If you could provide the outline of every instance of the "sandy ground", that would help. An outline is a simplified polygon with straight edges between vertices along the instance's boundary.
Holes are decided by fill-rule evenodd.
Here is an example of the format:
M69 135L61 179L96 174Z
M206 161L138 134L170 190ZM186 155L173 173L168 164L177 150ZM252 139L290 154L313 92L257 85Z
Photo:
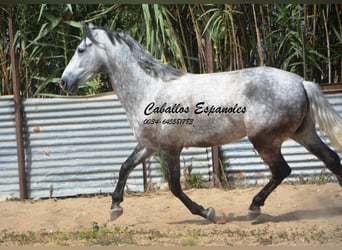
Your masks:
M245 219L248 206L260 187L245 188L232 190L212 189L193 189L185 191L193 200L205 207L213 206L219 219L220 224L213 224L200 217L191 214L182 203L169 192L158 192L139 194L125 194L125 199L122 205L125 213L114 222L109 221L110 196L68 198L63 199L32 200L23 202L17 201L6 201L0 202L0 235L11 232L45 232L49 233L58 231L73 232L91 227L92 223L118 229L118 234L129 239L135 245L250 245L318 245L325 244L342 245L342 190L336 182L320 185L297 185L283 184L275 191L271 195L262 209L262 215L256 220L252 222ZM0 241L0 245L11 245L6 240Z

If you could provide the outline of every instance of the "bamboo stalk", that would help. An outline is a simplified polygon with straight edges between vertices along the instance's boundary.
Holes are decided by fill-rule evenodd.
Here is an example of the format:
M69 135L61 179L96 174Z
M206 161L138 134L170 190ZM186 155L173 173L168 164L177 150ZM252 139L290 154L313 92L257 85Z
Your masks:
M205 55L202 44L201 39L201 33L199 30L198 24L196 20L195 14L192 7L189 7L193 26L193 28L195 32L197 42L198 50L198 55L200 62L200 71L203 72L204 70L203 66L204 64L204 59Z
M259 66L262 66L263 64L263 60L262 49L260 35L259 29L258 27L256 15L255 8L254 4L252 4L253 13L255 26L257 40L258 48L259 62Z
M182 25L180 14L179 7L177 4L176 9L176 17L178 21L181 36L181 40L186 44L186 39L183 24ZM184 48L187 60L187 63L190 71L192 71L192 69L190 59L190 53L188 47L189 46L184 46ZM185 60L183 55L184 66L183 64L183 70L186 70Z
M329 33L327 25L327 21L326 16L324 10L322 10L322 12L324 23L325 31L326 35L327 49L328 66L328 82L331 83L331 59L330 48Z
M313 26L313 33L312 46L315 51L316 43L315 45L316 39L315 40L316 35L316 27L317 17L318 19L317 14L317 4L314 4L314 11Z
M335 7L337 15L336 15L337 17L339 26L340 34L342 34L342 26L341 17L339 13L340 13L339 6L338 4L335 4ZM340 77L339 81L342 82L342 60L340 60ZM340 5L341 9L342 11L342 5Z
M301 35L302 42L303 64L303 75L304 79L307 79L306 60L306 53L305 49L306 37L305 32L306 34L306 20L307 14L306 5L305 3L303 8L304 10L304 15L303 20L304 18L304 24L302 28L301 12L299 8L299 23Z

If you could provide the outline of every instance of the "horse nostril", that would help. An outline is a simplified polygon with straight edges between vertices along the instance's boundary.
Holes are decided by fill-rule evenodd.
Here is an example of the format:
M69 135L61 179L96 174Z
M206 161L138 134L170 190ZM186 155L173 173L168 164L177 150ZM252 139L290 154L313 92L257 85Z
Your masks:
M64 81L63 78L60 82L60 86L64 91L67 85L66 81Z

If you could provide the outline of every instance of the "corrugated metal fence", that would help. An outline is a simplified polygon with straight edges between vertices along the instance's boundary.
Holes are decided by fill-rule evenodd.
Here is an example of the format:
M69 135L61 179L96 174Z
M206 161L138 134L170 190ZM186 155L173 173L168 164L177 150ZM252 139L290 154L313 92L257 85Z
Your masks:
M115 95L106 95L100 97L78 98L26 99L23 104L24 108L24 123L25 160L29 197L47 197L52 196L56 197L82 194L105 193L112 192L117 179L120 166L136 146L136 141L130 128L123 108ZM0 193L0 199L8 195L19 196L19 188L14 113L13 97L9 96L0 97ZM193 164L195 173L208 176L211 167L211 162L208 156L208 148L192 148L184 150L181 158L185 164ZM159 166L157 157L153 157L146 162L147 181L151 183L162 182L163 176ZM144 187L142 164L131 173L127 183L127 189L134 191L143 191Z
M84 194L105 193L112 192L116 182L121 164L129 155L136 145L136 141L129 126L124 110L115 95L107 95L99 97L75 98L28 99L24 100L24 133L27 181L30 198L37 197L57 197ZM13 96L2 96L0 102L0 200L9 195L19 198L19 188ZM262 183L269 177L269 171L246 138L240 141L221 147L221 153L226 171L232 176L249 184ZM299 145L292 141L287 141L284 146L283 151L285 157L293 169L293 176L322 173L323 164ZM190 148L184 150L181 157L182 167L192 165L194 174L201 174L205 179L209 179L212 171L211 148ZM153 156L146 162L147 182L155 184L163 180L157 156ZM143 191L144 187L142 166L138 166L129 177L127 188L133 191ZM342 115L342 93L325 94L337 111Z
M18 161L17 155L16 144L16 137L14 107L13 96L7 96L1 97L0 95L0 199L5 195L13 193L18 197L19 195L18 165L17 161Z

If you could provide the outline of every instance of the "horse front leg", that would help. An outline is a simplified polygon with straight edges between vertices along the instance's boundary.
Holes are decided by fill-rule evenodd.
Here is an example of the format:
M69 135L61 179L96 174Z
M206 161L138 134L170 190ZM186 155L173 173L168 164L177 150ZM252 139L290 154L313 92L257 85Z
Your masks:
M180 150L175 152L165 152L161 151L161 156L163 161L165 165L164 166L167 171L168 177L168 182L170 191L179 199L183 202L183 203L189 210L192 214L199 215L216 224L216 218L214 209L210 207L210 208L205 209L201 206L191 200L183 191L180 184Z
M123 211L122 206L121 208L120 204L123 200L124 188L126 184L127 180L128 177L130 173L134 168L136 166L141 163L145 160L150 156L151 156L154 151L150 149L146 148L139 144L138 144L134 150L124 163L122 165L120 169L119 175L119 179L117 183L116 187L112 195L112 202L111 206L110 219L113 220L117 219L118 217L122 215Z

